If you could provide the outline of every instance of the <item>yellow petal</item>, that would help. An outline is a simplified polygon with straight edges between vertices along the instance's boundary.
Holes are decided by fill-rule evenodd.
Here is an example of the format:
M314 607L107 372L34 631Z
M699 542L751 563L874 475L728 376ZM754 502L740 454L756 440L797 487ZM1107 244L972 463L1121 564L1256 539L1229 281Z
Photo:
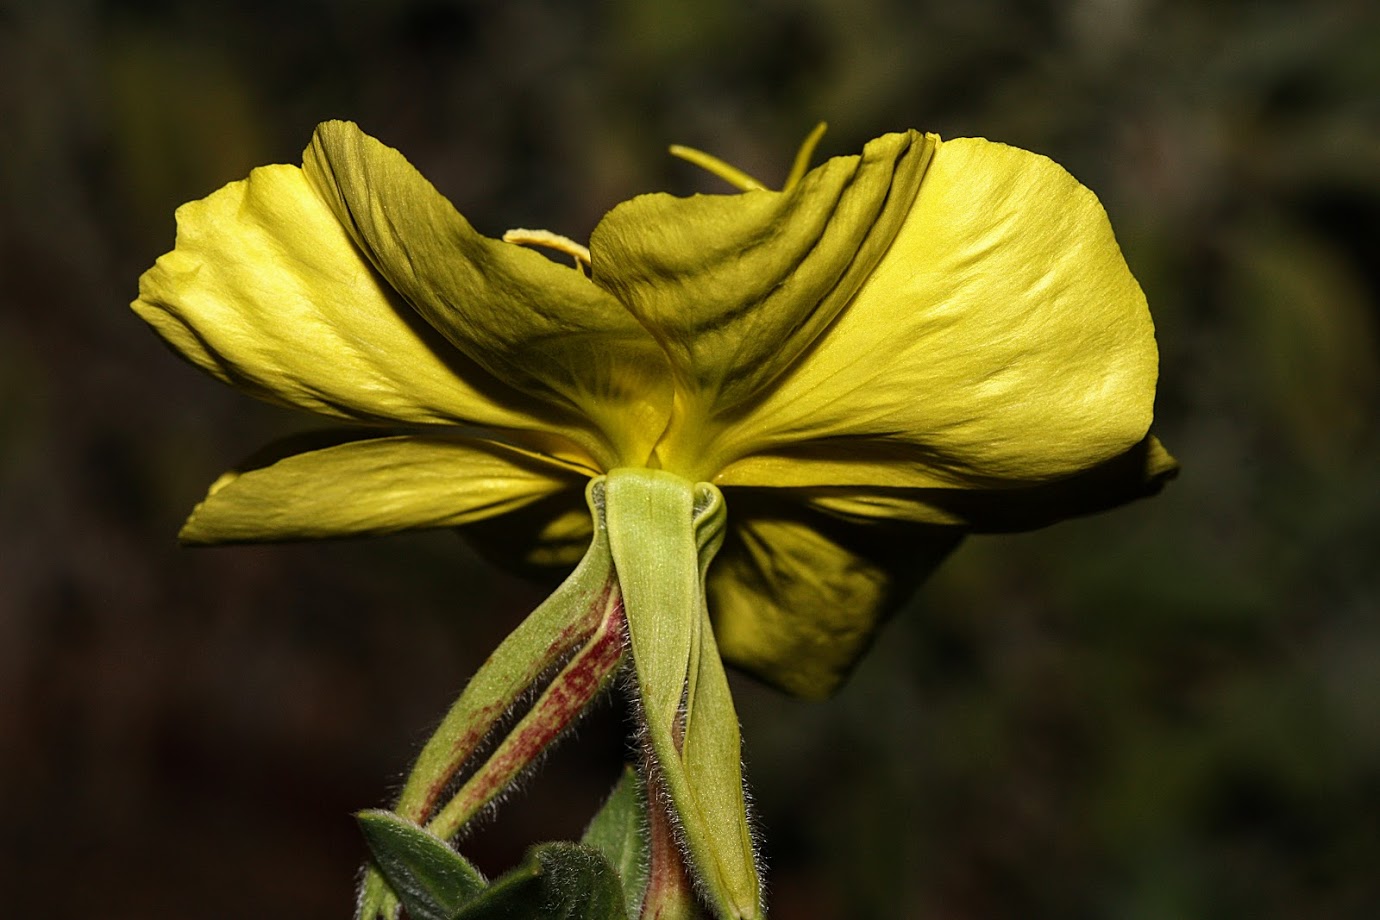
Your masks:
M464 355L513 387L551 406L604 468L644 463L669 414L671 394L661 350L633 316L575 267L557 264L534 250L481 236L399 152L366 135L350 122L327 122L318 128L303 162L309 178L389 283Z
M709 605L720 650L725 660L792 694L808 698L825 698L843 682L883 619L905 600L913 589L958 544L962 532L955 528L859 526L832 519L769 495L736 492L726 497L731 510L730 533L708 576Z
M461 355L423 321L377 274L297 167L278 165L255 169L249 177L178 209L177 245L140 279L140 296L132 306L175 350L214 376L260 398L350 420L526 427L542 424L531 414L541 406L495 379Z
M593 535L593 523L582 493L561 492L499 517L477 522L463 529L461 533L479 554L502 568L555 587L585 555Z
M577 490L585 481L581 471L537 454L485 440L397 436L349 442L287 457L263 468L224 474L182 528L180 539L193 544L290 540L391 533L400 530L460 525L509 512L565 489Z
M1131 450L1068 478L1052 482L1002 489L889 487L882 485L851 486L830 484L780 490L783 497L790 496L810 506L844 518L862 522L884 520L959 526L970 532L1008 532L1034 529L1071 517L1097 513L1134 500L1157 494L1166 482L1178 474L1178 464L1154 436L1148 436Z
M611 291L655 334L668 354L682 394L674 425L657 451L662 466L693 478L714 473L714 460L704 457L715 426L713 416L726 416L751 399L802 354L856 292L888 247L909 210L932 150L933 138L911 132L885 136L867 145L861 156L833 158L784 192L753 190L740 194L679 198L664 194L643 195L612 209L591 235L593 279Z
M804 445L816 458L846 461L859 481L961 486L1036 483L1062 478L1117 456L1144 438L1150 424L1157 371L1157 352L1146 302L1121 255L1103 209L1094 196L1054 162L1029 152L977 139L959 139L938 145L913 206L894 243L851 303L809 353L734 427L733 455L788 453ZM768 469L727 468L720 483L803 484L786 463ZM875 463L853 461L874 454L883 458Z

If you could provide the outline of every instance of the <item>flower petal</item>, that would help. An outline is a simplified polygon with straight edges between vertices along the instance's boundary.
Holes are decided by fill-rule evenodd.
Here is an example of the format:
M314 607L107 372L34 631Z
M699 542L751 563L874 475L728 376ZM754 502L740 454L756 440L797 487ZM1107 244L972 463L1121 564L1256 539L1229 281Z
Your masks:
M1054 162L1029 152L974 138L942 142L935 151L911 211L889 250L851 303L814 347L733 430L732 455L782 451L804 443L819 455L845 461L878 450L886 457L869 471L881 482L960 486L1038 483L1065 477L1116 456L1142 440L1150 424L1157 371L1157 352L1146 300L1121 255L1103 209L1094 196ZM719 481L787 485L729 467Z
M645 329L614 299L575 268L559 265L534 250L481 236L399 152L366 135L350 122L329 122L319 126L305 155L304 169L316 188L389 283L463 354L501 380L552 407L564 424L583 431L576 438L597 457L601 466L642 465L665 424L672 401L663 354Z
M502 569L554 587L585 555L593 535L593 521L579 493L559 493L499 517L480 521L464 528L460 533L478 554Z
M727 498L732 512L730 532L710 572L707 589L717 642L724 659L785 691L805 698L822 698L834 692L869 645L876 628L957 545L963 533L957 528L871 525L865 527L830 518L770 494L736 491Z
M178 209L177 248L162 257L140 280L140 297L131 306L178 352L210 374L260 398L328 415L360 421L399 421L409 423L464 423L504 427L533 427L539 404L499 382L456 351L382 280L296 166L277 165L258 168L247 178Z
M460 525L506 513L566 489L578 490L587 473L538 454L483 439L398 436L353 441L286 457L266 467L223 474L185 524L179 538L190 544L275 541L392 533L400 530Z
M700 459L712 430L705 425L747 402L799 357L851 298L886 251L910 208L936 139L912 132L885 136L868 144L860 156L832 158L785 192L754 190L739 194L679 198L664 194L644 195L615 207L590 236L594 281L613 292L655 334L667 353L684 395L674 426L657 452L663 468L682 469L691 478L714 473L713 460Z
M1148 436L1131 450L1071 477L1047 483L1002 489L888 487L879 485L855 486L829 484L781 490L783 497L790 496L810 506L847 519L863 522L884 520L959 526L970 532L985 533L1022 531L1042 527L1067 518L1097 513L1159 492L1165 483L1178 474L1178 464L1154 436ZM830 465L825 463L819 472L826 476Z

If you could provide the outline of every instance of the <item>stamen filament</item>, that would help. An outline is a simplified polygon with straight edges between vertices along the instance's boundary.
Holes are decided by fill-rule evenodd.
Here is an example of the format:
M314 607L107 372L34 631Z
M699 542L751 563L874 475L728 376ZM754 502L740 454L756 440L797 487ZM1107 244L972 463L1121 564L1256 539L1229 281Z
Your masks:
M702 168L742 190L766 189L765 185L750 175L714 156L697 149L681 145L671 145L668 150L672 155ZM827 123L819 122L806 137L798 150L782 191L790 191L799 183L808 170L814 153L827 128Z
M679 145L672 145L668 148L671 155L697 166L717 176L732 185L744 191L751 190L766 189L765 185L741 170L728 164L720 159L697 149Z
M542 247L566 254L573 259L577 268L583 270L591 266L591 256L588 248L562 235L547 230L516 228L505 232L502 237L502 241L518 245Z
M789 191L794 188L808 171L812 157L818 144L827 130L827 122L820 121L805 139L798 151L782 191Z

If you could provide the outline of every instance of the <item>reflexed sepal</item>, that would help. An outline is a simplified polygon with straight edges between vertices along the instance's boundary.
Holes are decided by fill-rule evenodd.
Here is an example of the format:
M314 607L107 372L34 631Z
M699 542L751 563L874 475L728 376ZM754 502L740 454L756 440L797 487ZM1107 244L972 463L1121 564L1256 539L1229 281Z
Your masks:
M704 577L707 566L722 542L727 515L722 496L712 484L695 484L665 471L616 468L607 475L605 512L610 548L623 596L637 681L637 701L644 719L652 779L664 785L671 817L703 896L717 915L727 918L761 917L760 881L747 819L741 767L739 726L705 604Z
M422 751L406 783L395 810L400 816L423 826L442 840L451 838L522 773L583 713L617 670L626 652L626 632L622 601L614 574L604 526L596 524L594 537L583 561L563 584L507 638L476 673ZM398 901L380 874L372 868L366 872L356 916L362 920L397 917ZM500 722L557 667L561 667L523 717L490 748L490 753L456 789L458 776L495 732ZM603 521L604 481L597 478L586 490L596 523Z

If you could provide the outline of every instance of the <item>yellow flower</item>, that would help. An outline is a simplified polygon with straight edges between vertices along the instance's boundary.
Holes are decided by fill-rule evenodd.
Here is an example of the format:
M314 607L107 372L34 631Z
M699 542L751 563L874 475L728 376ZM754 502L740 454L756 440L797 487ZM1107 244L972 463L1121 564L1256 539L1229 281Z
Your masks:
M1026 528L1149 493L1173 463L1148 436L1158 367L1151 318L1096 197L1051 160L1006 145L907 132L877 138L858 156L833 158L780 190L697 196L643 195L615 207L592 233L587 265L559 265L533 249L481 236L400 154L341 121L319 126L301 167L267 166L178 212L178 245L143 276L135 308L178 352L211 374L257 397L358 423L411 426L409 433L364 437L221 477L181 533L191 543L315 538L468 524L531 505L564 511L534 525L533 559L569 564L590 529L580 496L585 478L620 467L655 467L725 488L732 515L728 542L710 576L711 610L724 657L797 695L824 696L837 685L896 596L894 581L915 566L893 532L880 536L858 522L942 525L910 533L925 548L961 532Z
M1049 159L1001 144L907 132L878 137L856 155L806 168L819 130L806 142L783 189L775 192L701 152L680 151L743 189L728 195L643 195L614 207L593 231L588 248L545 231L512 231L501 240L481 236L399 153L340 121L319 126L301 166L268 166L179 211L177 246L143 276L135 308L179 353L213 375L260 398L375 427L375 431L223 475L181 531L188 543L315 538L459 525L535 564L571 565L590 547L561 604L534 613L532 622L566 624L566 607L596 612L582 636L617 634L623 607L648 730L696 872L721 916L757 916L758 884L742 802L736 723L719 656L799 696L827 696L848 672L882 618L966 532L1028 528L1150 494L1175 466L1149 433L1158 363L1150 313L1095 196ZM399 810L417 821L429 815L457 764L422 757ZM591 641L589 657L605 676L619 650ZM459 702L449 746L484 706ZM557 263L534 246L565 252L574 264Z

